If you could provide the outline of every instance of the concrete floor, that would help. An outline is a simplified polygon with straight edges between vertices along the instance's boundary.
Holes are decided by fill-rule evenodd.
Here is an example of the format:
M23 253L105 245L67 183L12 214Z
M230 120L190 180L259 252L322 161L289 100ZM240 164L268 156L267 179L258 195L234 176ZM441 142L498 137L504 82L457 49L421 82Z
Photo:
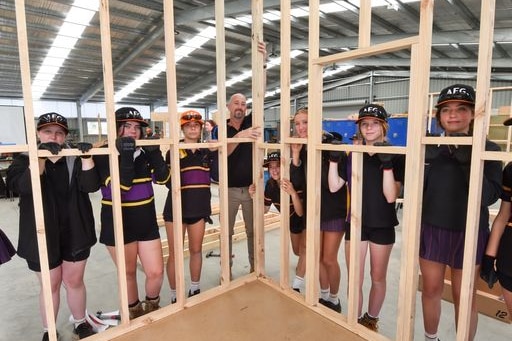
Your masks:
M0 341L22 340L33 341L40 340L42 336L41 322L39 316L38 300L39 286L36 276L27 268L25 261L16 256L9 262L0 266L0 300L2 308L0 312ZM117 299L117 288L115 268L104 246L97 243L93 248L86 270L86 284L88 292L88 312L116 310L118 306ZM397 242L392 254L388 278L388 294L381 313L380 333L393 340L396 332L396 304L399 295L397 291L399 276L398 272L400 260L401 225L397 229ZM510 340L512 336L512 326L480 314L476 340L484 340L501 341ZM0 226L16 246L18 231L18 218L19 214L17 200L0 199ZM268 277L279 279L278 263L279 255L279 233L275 230L266 233L266 267ZM220 269L219 258L204 258L201 287L203 292L219 284ZM453 305L444 301L439 336L443 341L455 339L453 312ZM249 272L245 241L234 244L234 259L233 274L235 278ZM68 323L69 313L63 291L57 325L62 340L71 340L73 327ZM346 270L342 246L339 258L342 271L342 278L340 290L343 310L346 314L347 299L343 293L347 292ZM415 340L423 341L423 334L420 296L418 293L416 307ZM156 190L157 212L161 212L167 190L160 185ZM168 283L164 280L161 305L169 304ZM99 212L100 195L98 191L90 196L95 207L95 213ZM292 256L291 273L296 260ZM365 291L368 291L368 277L365 284ZM138 283L144 283L142 274ZM217 192L214 188L214 200ZM162 237L166 236L162 228ZM187 284L188 277L186 270Z

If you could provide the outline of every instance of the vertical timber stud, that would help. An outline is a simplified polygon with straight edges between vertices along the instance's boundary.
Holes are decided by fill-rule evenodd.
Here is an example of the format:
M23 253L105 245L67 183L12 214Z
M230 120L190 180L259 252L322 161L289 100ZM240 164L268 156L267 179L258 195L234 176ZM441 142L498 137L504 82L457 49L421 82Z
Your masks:
M217 104L219 116L219 139L222 143L219 148L219 201L220 213L219 217L220 227L221 271L221 285L225 286L230 280L230 270L231 256L229 253L229 237L228 197L227 156L226 103L226 62L225 57L224 0L215 0L215 7L216 37L216 61L217 83Z
M20 66L22 86L24 102L25 120L25 125L27 129L27 134L31 181L33 192L34 210L36 222L37 240L41 269L41 277L43 296L45 308L45 313L47 317L47 324L50 340L57 340L56 327L54 317L55 316L53 306L47 249L44 220L38 162L38 156L33 101L31 87L30 68L28 42L25 9L25 4L23 0L16 0L15 5Z
M182 231L182 215L180 165L179 162L179 148L180 126L178 123L177 92L176 83L174 23L173 0L164 0L164 28L166 64L166 79L168 108L167 119L169 124L171 143L170 150L171 172L171 186L173 202L173 227L174 231ZM183 306L185 299L185 282L184 269L183 246L183 233L175 233L173 239L174 259L175 263L176 293L178 305Z
M285 142L290 133L290 84L291 62L290 58L291 44L291 24L290 20L291 6L290 1L285 0L281 0L280 7L281 11L280 34L281 65L280 74L280 86L281 90L280 107L280 131L281 153L281 177L290 179L290 151L289 144ZM281 224L280 243L281 247L280 268L280 288L286 288L289 286L289 277L290 247L289 211L290 197L281 188Z
M303 148L307 146L307 176L306 183L309 190L307 190L306 237L307 241L306 252L306 303L310 305L317 305L320 251L320 190L314 190L320 188L321 160L321 152L318 148L321 141L322 93L322 66L314 63L319 56L319 0L311 0L309 3L309 24L308 89L308 133L307 144Z
M111 180L114 225L115 247L117 269L120 306L120 310L123 324L129 323L127 288L126 273L123 230L121 207L120 183L118 161L115 140L117 135L115 117L114 93L112 64L109 10L109 0L101 0L99 11L100 17L101 45L103 69L104 88L107 122L109 161Z
M360 251L361 245L360 238L361 234L362 190L363 153L358 152L352 152L352 170L350 203L351 217L351 229L353 237L350 241L350 265L348 271L348 321L351 326L357 325L358 312L359 292L358 288L360 280L359 276L360 268ZM371 0L364 0L360 2L359 19L359 27L358 48L360 49L371 46Z
M423 0L421 4L419 34L419 42L412 45L411 58L411 77L409 89L408 128L407 126L406 164L404 194L404 210L402 222L402 231L403 235L401 249L401 259L399 288L400 298L398 302L396 339L405 341L414 339L414 323L418 278L419 230L420 232L424 163L424 154L425 148L420 139L426 132L426 116L429 111L428 98L433 18L433 0Z
M486 121L485 112L486 104L488 100L492 59L492 52L495 9L495 0L481 1L481 14L476 95L471 165L466 230L460 303L459 309L457 337L457 341L468 340L471 336L470 324L471 318L472 294L474 290L476 248L478 237L478 228L480 212L479 208L481 203L482 180L484 160L482 158L482 154L485 150L486 130L485 125Z
M252 40L252 112L253 126L259 126L263 132L264 126L264 119L263 104L265 92L265 81L264 58L258 50L258 43L264 41L263 32L263 0L252 0ZM254 270L258 276L264 273L264 241L263 210L263 190L262 186L256 186L257 190L253 201L254 233ZM259 184L263 183L262 167L263 159L263 150L258 147L263 141L263 133L253 144L253 184Z

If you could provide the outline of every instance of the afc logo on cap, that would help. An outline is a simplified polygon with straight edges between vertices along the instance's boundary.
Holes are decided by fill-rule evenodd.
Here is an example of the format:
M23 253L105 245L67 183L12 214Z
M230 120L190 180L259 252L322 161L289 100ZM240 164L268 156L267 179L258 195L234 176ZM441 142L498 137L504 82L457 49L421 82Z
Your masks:
M372 106L367 106L364 108L364 112L379 112L380 109L378 107Z
M467 88L463 87L454 87L447 89L447 94L454 95L458 94L462 94L467 95L468 93Z

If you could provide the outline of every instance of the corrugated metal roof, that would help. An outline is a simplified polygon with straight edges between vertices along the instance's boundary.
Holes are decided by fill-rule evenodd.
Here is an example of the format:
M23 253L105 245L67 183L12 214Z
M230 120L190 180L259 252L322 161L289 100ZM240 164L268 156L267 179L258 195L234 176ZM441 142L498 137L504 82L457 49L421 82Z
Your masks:
M164 57L163 16L162 1L110 1L112 53L114 68L115 90L119 90ZM432 58L432 73L440 72L448 77L451 72L475 74L478 50L478 30L481 1L477 0L435 1L434 32ZM97 13L45 93L41 99L103 102L99 17ZM26 8L31 70L34 77L73 2L69 0L46 1L38 0L26 0ZM0 85L0 97L22 98L14 5L14 0L0 1L0 71L2 78ZM176 64L178 99L183 100L215 85L215 41L211 40L186 58ZM398 10L382 6L373 9L372 44L418 34L419 2L407 3L398 0ZM348 6L351 10L323 14L321 18L321 56L357 47L358 11L356 6ZM177 48L203 28L213 25L215 0L174 1ZM509 80L512 69L512 1L497 1L493 77ZM226 59L228 76L233 76L250 68L250 24L226 28ZM355 61L356 67L332 77L340 79L371 71L409 71L409 50ZM165 77L164 72L123 99L124 103L151 105L165 105L167 99ZM292 21L292 49L308 51L308 17L294 17ZM270 54L279 55L279 21L267 21L264 26L264 34ZM250 1L235 0L225 2L226 17L233 18L250 13ZM292 60L292 82L307 76L307 52ZM279 87L279 67L267 71L267 87L269 91ZM250 94L251 81L247 80L227 89L229 95L235 91ZM205 107L216 106L216 93L191 104ZM268 0L264 3L266 11L279 9L279 0ZM307 6L308 1L291 0L293 8ZM305 93L307 85L293 89L294 94Z

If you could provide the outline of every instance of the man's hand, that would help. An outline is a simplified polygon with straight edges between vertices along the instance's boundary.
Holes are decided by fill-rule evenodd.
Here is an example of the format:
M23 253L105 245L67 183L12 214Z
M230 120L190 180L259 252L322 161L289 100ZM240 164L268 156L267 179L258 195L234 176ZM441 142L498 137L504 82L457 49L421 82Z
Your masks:
M248 138L250 138L255 140L261 136L261 128L259 127L251 127L244 130L243 130L237 134L237 137Z
M482 261L480 272L480 277L488 284L489 288L492 288L497 281L497 273L496 273L494 264L495 262L495 257L487 255L484 255Z
M251 184L248 189L248 191L250 195L251 198L253 198L256 192L256 188L255 184Z
M38 148L38 149L43 150L47 150L51 152L51 154L56 155L62 150L62 146L59 144L55 142L47 142L45 143L41 143Z
M258 42L258 52L262 53L265 61L267 58L266 43L264 42Z
M377 155L382 165L383 169L391 169L393 168L393 164L392 162L393 158L393 154L389 154L377 153ZM383 147L388 146L392 146L389 142L385 141L381 142L378 142L374 143L374 146L381 146Z

